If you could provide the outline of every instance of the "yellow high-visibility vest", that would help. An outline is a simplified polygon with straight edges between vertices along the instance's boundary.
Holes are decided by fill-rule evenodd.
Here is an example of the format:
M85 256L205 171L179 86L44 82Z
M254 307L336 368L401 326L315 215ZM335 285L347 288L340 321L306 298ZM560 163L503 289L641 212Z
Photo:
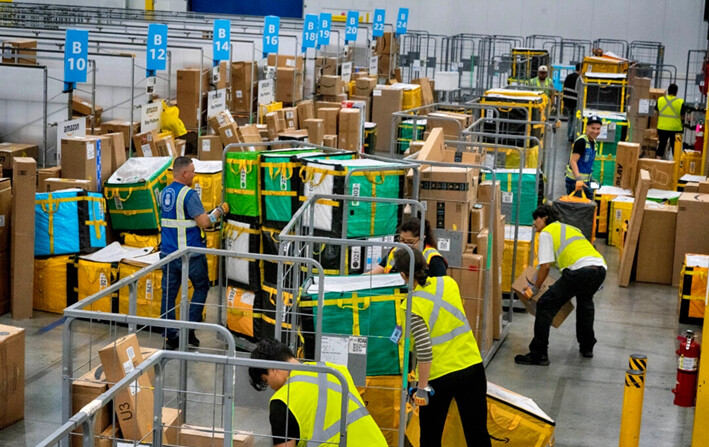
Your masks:
M586 238L579 229L570 225L564 224L557 221L550 224L545 227L541 232L546 232L552 236L553 246L557 265L560 270L564 270L572 265L581 258L588 257L595 257L603 259L600 254Z
M683 131L683 125L681 117L681 111L683 103L683 99L673 96L666 95L659 98L657 104L657 108L659 112L657 127L660 130L675 131Z
M436 256L441 256L447 264L445 260L438 250L432 247L433 246L426 245L422 253L426 261L427 265L430 265L431 260ZM394 266L394 253L396 250L396 246L389 251L387 258L387 262L385 268L385 273L390 273Z

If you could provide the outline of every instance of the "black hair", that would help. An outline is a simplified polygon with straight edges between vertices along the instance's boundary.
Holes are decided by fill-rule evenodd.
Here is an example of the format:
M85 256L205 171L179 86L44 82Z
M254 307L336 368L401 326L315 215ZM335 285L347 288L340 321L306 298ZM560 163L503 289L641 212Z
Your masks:
M575 71L580 71L581 69L581 63L576 63L575 66Z
M546 218L546 224L548 225L552 223L560 220L560 216L558 212L555 208L548 204L541 204L532 214L533 219L542 218Z
M410 217L403 221L399 230L399 232L405 231L410 232L415 235L420 235L420 230L421 222L419 218L414 217ZM434 235L428 220L424 220L424 244L434 247L437 247L437 242Z
M412 249L414 254L414 274L413 276L415 281L422 286L424 286L429 276L428 273L428 265L422 253L417 249ZM404 272L408 275L410 265L410 256L407 250L403 249L399 249L394 251L394 268L398 272Z
M676 95L678 92L678 86L675 84L673 83L668 86L667 92L669 95L676 96Z
M261 339L251 353L251 359L283 361L285 362L296 357L289 347L284 343L271 339ZM268 386L261 376L269 374L267 370L263 368L258 368L250 367L248 370L251 386L258 391L264 391Z
M173 164L173 174L176 174L184 169L193 163L191 159L187 157L182 156L178 156L174 161Z

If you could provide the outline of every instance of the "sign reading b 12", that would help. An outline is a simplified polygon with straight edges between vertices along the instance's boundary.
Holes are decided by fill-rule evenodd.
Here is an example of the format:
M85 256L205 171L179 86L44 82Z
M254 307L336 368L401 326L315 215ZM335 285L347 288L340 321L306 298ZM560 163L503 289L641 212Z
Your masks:
M85 30L69 29L66 32L65 43L64 66L64 81L68 83L85 83L87 78L88 41L89 32Z
M318 40L318 46L327 45L331 44L330 43L331 21L332 15L329 13L320 13L319 19Z
M402 35L407 33L408 24L409 10L408 8L399 8L396 21L396 35Z
M263 44L263 54L278 53L278 49L280 18L277 16L266 16L264 21Z
M168 26L164 24L149 24L148 33L146 66L147 70L165 70L166 67L167 53Z
M345 42L356 41L357 39L358 28L359 20L359 11L348 11L346 19Z
M318 22L319 18L318 15L311 14L307 14L304 21L304 24L302 40L302 51L304 51L308 48L315 48L318 38Z
M374 18L372 32L373 30L373 37L382 37L384 32L385 22L385 9L376 9L374 13Z
M217 61L230 60L230 20L219 19L214 21L213 36L213 59Z

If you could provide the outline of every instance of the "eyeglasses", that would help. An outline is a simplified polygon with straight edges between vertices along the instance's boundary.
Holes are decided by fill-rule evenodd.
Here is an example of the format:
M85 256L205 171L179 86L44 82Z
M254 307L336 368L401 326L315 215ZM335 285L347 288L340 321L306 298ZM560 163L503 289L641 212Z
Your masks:
M398 239L398 242L409 245L414 245L418 243L420 239L420 237L413 238L409 239L407 238L403 238L400 236L396 239Z

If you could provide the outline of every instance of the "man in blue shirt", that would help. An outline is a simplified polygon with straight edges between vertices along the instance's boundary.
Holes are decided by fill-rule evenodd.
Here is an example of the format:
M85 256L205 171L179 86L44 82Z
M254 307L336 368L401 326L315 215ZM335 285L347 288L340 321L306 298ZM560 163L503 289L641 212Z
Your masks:
M186 247L206 247L206 241L202 230L211 227L224 213L223 208L219 207L207 214L196 191L190 189L196 172L192 160L186 157L177 157L173 164L173 182L163 190L160 197L161 207L161 258ZM203 309L210 287L209 282L206 256L202 254L192 254L189 261L189 278L194 289L189 309L189 321L202 322ZM163 266L161 315L167 319L175 319L175 300L181 284L182 261L178 259ZM165 332L167 349L175 349L179 346L178 331L173 328L167 328ZM190 330L188 344L193 347L199 347L199 342L193 330Z

